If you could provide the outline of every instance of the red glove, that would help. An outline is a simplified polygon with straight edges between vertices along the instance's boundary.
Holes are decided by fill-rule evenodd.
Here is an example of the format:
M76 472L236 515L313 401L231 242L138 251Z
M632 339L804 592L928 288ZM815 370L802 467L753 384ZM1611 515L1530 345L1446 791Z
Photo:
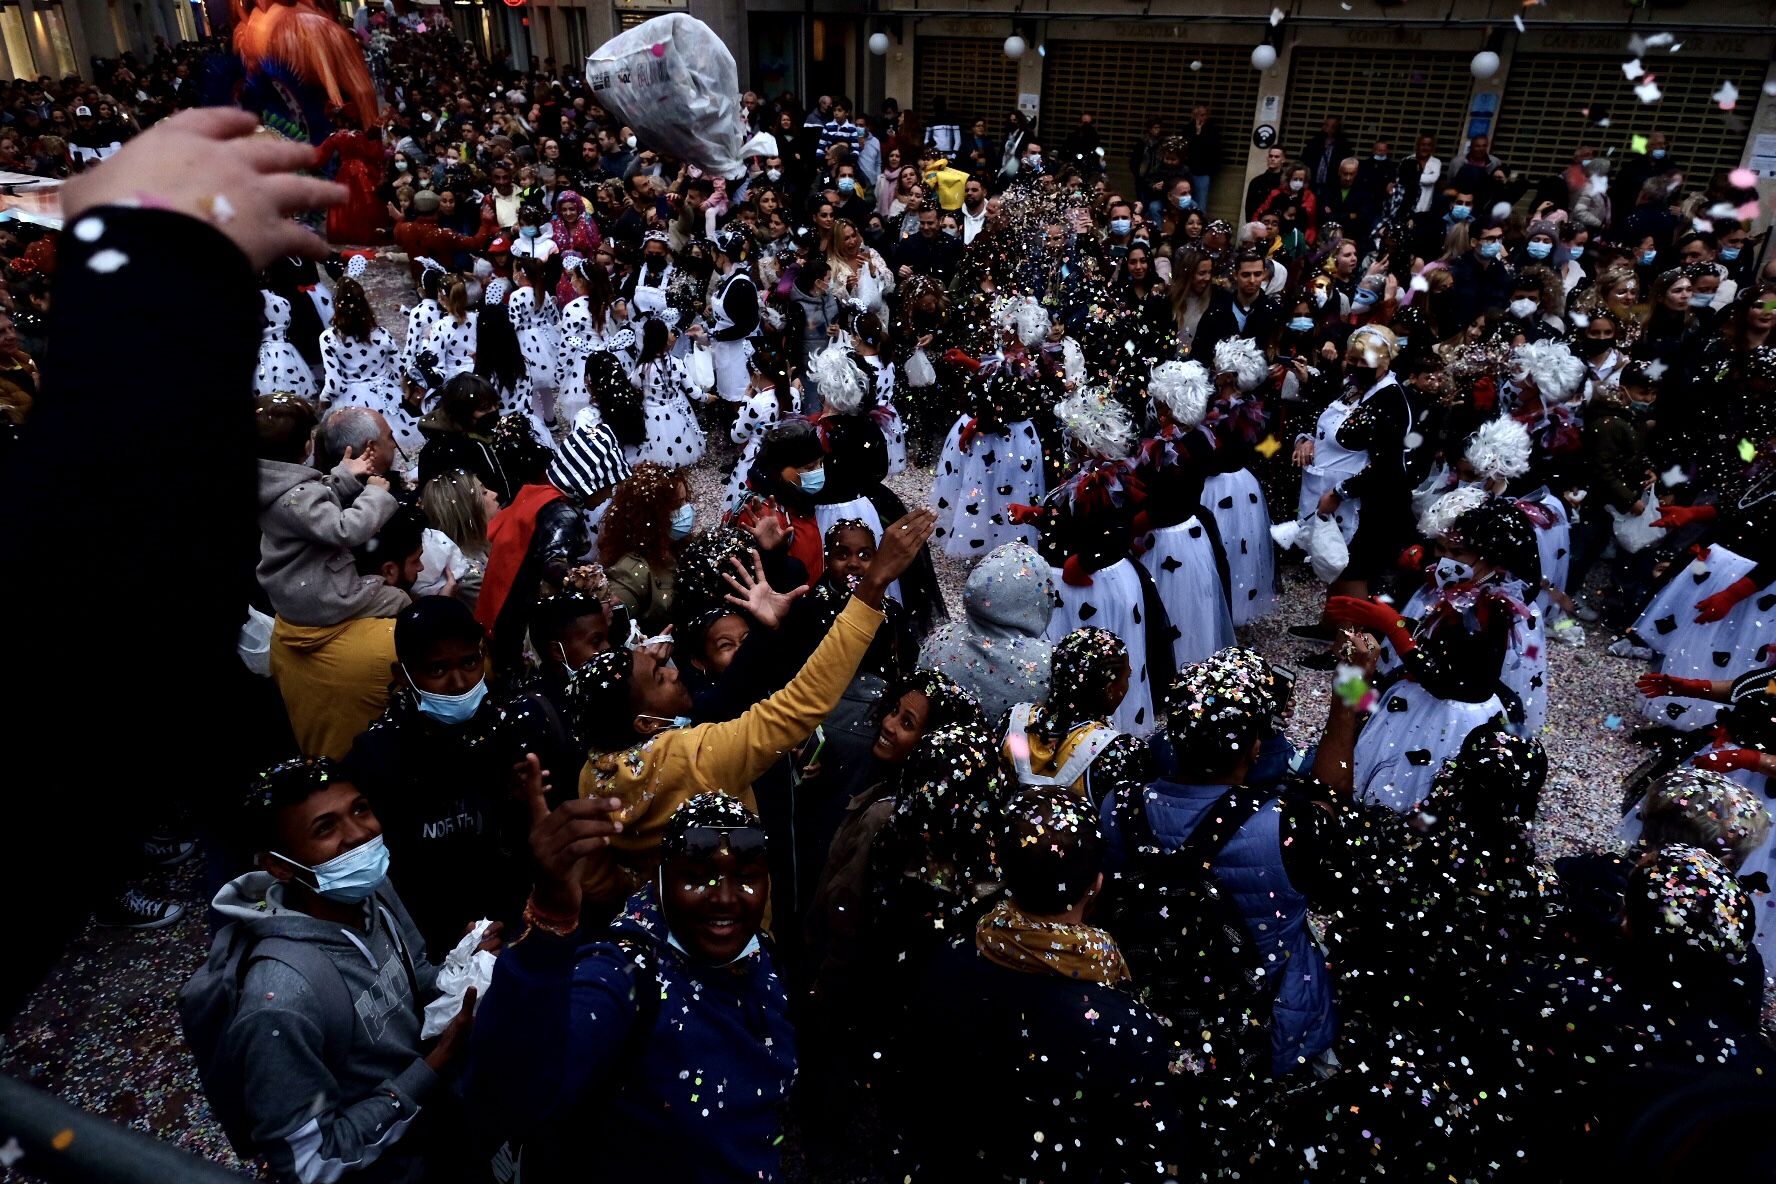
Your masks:
M1751 596L1757 591L1757 585L1748 577L1743 577L1726 589L1697 602L1697 614L1695 619L1697 623L1712 623L1723 619L1738 603Z
M965 368L971 372L978 371L981 365L980 361L967 354L958 348L952 347L942 355L943 360L947 363Z
M1761 770L1764 754L1755 750L1740 748L1721 748L1697 756L1692 762L1696 767L1718 773L1725 774L1738 770Z
M1405 623L1393 607L1354 597L1335 596L1328 599L1324 615L1330 621L1370 630L1386 638L1398 654L1405 654L1415 648L1415 643Z
M972 444L978 432L978 419L971 417L964 425L958 437L958 446L964 454L971 453Z
M1035 525L1039 523L1043 515L1043 509L1038 506L1020 503L1009 503L1006 509L1006 519L1015 526Z
M1706 680L1684 678L1655 673L1650 673L1638 677L1636 684L1638 692L1649 698L1667 696L1707 697L1712 688L1710 682Z
M1405 548L1400 554L1397 561L1399 567L1404 570L1411 571L1420 571L1425 565L1425 551L1423 546L1419 544L1414 544Z
M1713 505L1689 506L1674 505L1662 507L1660 517L1651 525L1668 528L1679 528L1693 523L1712 522L1718 517L1718 509Z
M1091 573L1084 568L1082 559L1078 554L1072 554L1067 557L1062 568L1062 577L1064 582L1071 586L1080 587L1088 587L1092 585L1093 581Z

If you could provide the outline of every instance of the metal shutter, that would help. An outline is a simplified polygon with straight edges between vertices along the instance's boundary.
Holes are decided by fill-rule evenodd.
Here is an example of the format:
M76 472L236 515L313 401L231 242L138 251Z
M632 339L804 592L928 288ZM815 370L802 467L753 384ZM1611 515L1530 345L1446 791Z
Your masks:
M1003 53L1003 40L960 38L919 38L916 42L913 108L928 120L936 97L944 97L949 113L967 130L974 118L985 118L990 136L1003 137L1006 117L1017 108L1018 64Z
M1113 184L1133 184L1126 164L1132 148L1145 134L1148 119L1158 116L1172 135L1189 121L1194 102L1207 101L1223 131L1223 158L1217 171L1218 182L1234 165L1243 171L1247 156L1250 120L1258 99L1260 75L1251 65L1249 45L1193 45L1177 42L1051 41L1047 41L1042 114L1046 150L1056 155L1066 135L1087 110L1094 116ZM1200 71L1189 68L1193 60L1201 63Z
M1653 52L1643 59L1653 72L1664 97L1654 104L1642 104L1620 66L1624 58L1518 53L1512 60L1501 106L1494 150L1513 170L1531 177L1547 175L1569 164L1576 147L1589 142L1620 156L1628 151L1630 135L1662 131L1673 139L1673 157L1685 167L1688 186L1701 187L1713 172L1739 167L1746 139L1744 120L1756 105L1766 66L1760 60L1707 58ZM1741 93L1734 127L1728 124L1734 113L1721 112L1711 97L1723 81L1731 81ZM1611 125L1601 129L1592 123L1601 114L1607 114ZM1614 200L1632 203L1635 195L1619 193Z
M1342 116L1344 133L1363 154L1376 138L1388 138L1398 159L1409 157L1420 131L1437 135L1439 155L1447 159L1464 129L1472 77L1469 66L1472 53L1400 49L1321 48L1297 46L1293 51L1289 82L1283 103L1282 146L1291 157L1299 153L1327 115Z

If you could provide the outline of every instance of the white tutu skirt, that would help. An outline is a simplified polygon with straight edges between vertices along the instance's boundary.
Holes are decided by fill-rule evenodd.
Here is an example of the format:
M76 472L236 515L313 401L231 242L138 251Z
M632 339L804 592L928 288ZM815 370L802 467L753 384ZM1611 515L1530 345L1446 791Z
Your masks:
M728 478L724 502L725 512L730 515L737 512L746 495L746 478L762 444L762 437L754 436L746 442L736 463Z
M1092 574L1092 585L1078 588L1065 582L1060 568L1051 567L1051 577L1060 602L1052 615L1047 632L1048 639L1055 643L1079 627L1092 626L1107 630L1121 638L1127 646L1131 673L1129 689L1110 722L1121 732L1142 737L1154 731L1157 724L1147 660L1147 640L1142 608L1142 583L1132 560L1124 559ZM1169 680L1172 671L1150 673Z
M1502 713L1502 706L1496 694L1479 703L1439 699L1414 682L1403 680L1394 683L1383 695L1357 737L1354 753L1354 787L1358 800L1381 804L1402 815L1427 797L1434 778L1446 760L1456 755L1470 731Z
M1302 469L1297 511L1298 520L1305 522L1317 515L1320 498L1347 475L1339 473L1327 473L1311 465ZM1360 519L1361 499L1342 500L1332 516L1347 546L1355 535Z
M1152 577L1174 633L1172 648L1176 670L1198 662L1234 644L1233 624L1217 563L1216 551L1205 528L1194 515L1180 523L1154 531L1140 561Z
M1533 619L1516 621L1501 671L1501 682L1520 698L1525 718L1520 732L1526 739L1538 736L1546 724L1548 711L1548 676L1545 623L1541 607L1532 604Z
M645 441L636 451L635 462L652 462L672 468L692 466L702 459L705 451L705 435L687 400L681 396L662 402L646 399L643 404L647 419Z
M1231 589L1231 614L1234 626L1242 626L1269 614L1276 604L1273 544L1269 531L1271 524L1259 480L1247 469L1210 476L1204 482L1202 503L1215 517L1229 566Z
M316 398L319 389L311 369L294 344L287 341L263 341L260 346L254 384L254 392L257 397L282 392L292 393L311 400Z
M526 372L535 391L543 395L552 395L559 385L559 362L560 340L559 330L550 325L520 330L516 334L526 365Z
M333 403L333 408L358 407L376 411L387 417L392 409L400 400L400 391L391 376L343 383Z
M823 547L826 533L836 522L845 519L856 519L865 522L872 530L879 546L884 528L874 504L866 497L859 497L843 503L825 504L815 504L815 517L821 536ZM900 594L900 587L897 580L889 585L886 595L904 604Z
M880 425L885 441L888 460L887 476L892 477L905 471L908 464L907 455L906 428L896 409L890 404L885 407L888 414L886 422Z
M1729 680L1756 666L1766 664L1776 633L1776 586L1768 587L1739 603L1719 622L1696 623L1696 603L1726 589L1753 570L1754 563L1719 545L1710 548L1707 560L1694 560L1659 590L1634 626L1634 632L1659 654L1658 671L1675 677ZM1713 725L1722 705L1712 701L1682 697L1657 697L1647 701L1643 711L1651 719L1685 732Z
M1570 525L1567 509L1562 500L1543 486L1522 500L1540 505L1554 519L1547 528L1537 528L1536 537L1542 576L1551 587L1565 589L1570 567ZM1544 602L1548 599L1544 594L1537 598Z
M960 416L948 435L939 460L931 496L939 517L935 534L949 556L959 558L982 555L1007 542L1020 541L1035 547L1038 534L1033 526L1015 526L1008 520L1007 507L1013 503L1037 505L1045 493L1042 446L1034 424L1026 420L1007 424L1004 433L977 433L968 452L963 451L959 442L968 417Z

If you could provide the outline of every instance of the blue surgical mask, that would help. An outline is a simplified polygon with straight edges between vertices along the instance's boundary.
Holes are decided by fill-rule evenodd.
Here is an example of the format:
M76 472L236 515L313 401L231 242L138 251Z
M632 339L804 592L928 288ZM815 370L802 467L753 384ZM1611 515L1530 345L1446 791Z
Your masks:
M1293 317L1287 324L1287 328L1292 331L1300 333L1310 332L1314 326L1313 320L1308 317Z
M362 901L372 895L377 887L387 876L391 858L380 834L337 857L312 868L275 852L269 853L289 864L306 870L314 877L316 894L330 900L345 903Z
M522 226L519 231L522 238L529 239L533 239L537 237L539 233L539 228L534 226Z
M1639 261L1641 265L1649 266L1654 263L1657 257L1657 253L1656 249L1652 249L1641 252L1639 256Z
M1569 258L1576 260L1582 257L1585 251L1585 244L1574 244L1569 247Z
M1191 208L1195 205L1194 198L1187 194L1178 196L1177 204L1180 209L1187 210Z
M1711 306L1714 299L1715 293L1711 292L1697 292L1692 294L1691 301L1692 306L1706 308Z
M1662 160L1667 155L1667 150L1663 148L1656 148L1651 150L1650 155L1654 160Z
M654 720L668 723L672 729L680 729L692 726L695 722L690 716L678 715L670 718L662 716L647 714L643 714L638 718Z
M485 678L480 679L470 690L457 695L436 694L419 688L402 664L402 670L418 699L420 712L442 723L451 725L463 723L473 717L486 696L487 686Z
M850 177L843 177L838 180L837 184L837 188L840 192L847 193L851 193L855 191L856 187L856 181Z
M800 473L799 478L800 487L804 493L813 494L819 493L824 487L826 478L823 467L814 470Z
M1526 244L1526 252L1530 257L1538 260L1547 258L1552 252L1552 243L1536 241L1531 241Z
M1388 154L1376 153L1372 155L1372 159L1377 162L1386 162L1388 159Z
M1465 204L1455 204L1451 206L1450 213L1452 219L1456 221L1465 221L1471 218L1472 214L1472 210L1470 206Z
M1132 229L1132 220L1128 218L1112 218L1109 222L1109 228L1112 235L1121 236L1129 234Z
M1484 258L1495 259L1501 256L1503 252L1503 245L1501 241L1492 240L1479 243L1479 252Z
M1738 246L1722 246L1719 251L1719 257L1722 261L1731 262L1736 261L1740 256L1742 248Z
M670 527L670 537L675 540L682 539L688 536L694 527L696 515L696 508L694 504L687 502L678 507L673 514Z

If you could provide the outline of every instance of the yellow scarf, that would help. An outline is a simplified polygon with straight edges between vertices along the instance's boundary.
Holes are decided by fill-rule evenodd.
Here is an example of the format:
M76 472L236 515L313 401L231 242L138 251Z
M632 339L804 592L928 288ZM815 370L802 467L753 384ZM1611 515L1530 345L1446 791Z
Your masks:
M1093 981L1114 986L1129 979L1128 971L1111 935L1093 926L1038 922L1022 914L1009 899L1003 900L977 923L976 946L989 961L1006 968L1032 973L1051 973L1074 979Z

